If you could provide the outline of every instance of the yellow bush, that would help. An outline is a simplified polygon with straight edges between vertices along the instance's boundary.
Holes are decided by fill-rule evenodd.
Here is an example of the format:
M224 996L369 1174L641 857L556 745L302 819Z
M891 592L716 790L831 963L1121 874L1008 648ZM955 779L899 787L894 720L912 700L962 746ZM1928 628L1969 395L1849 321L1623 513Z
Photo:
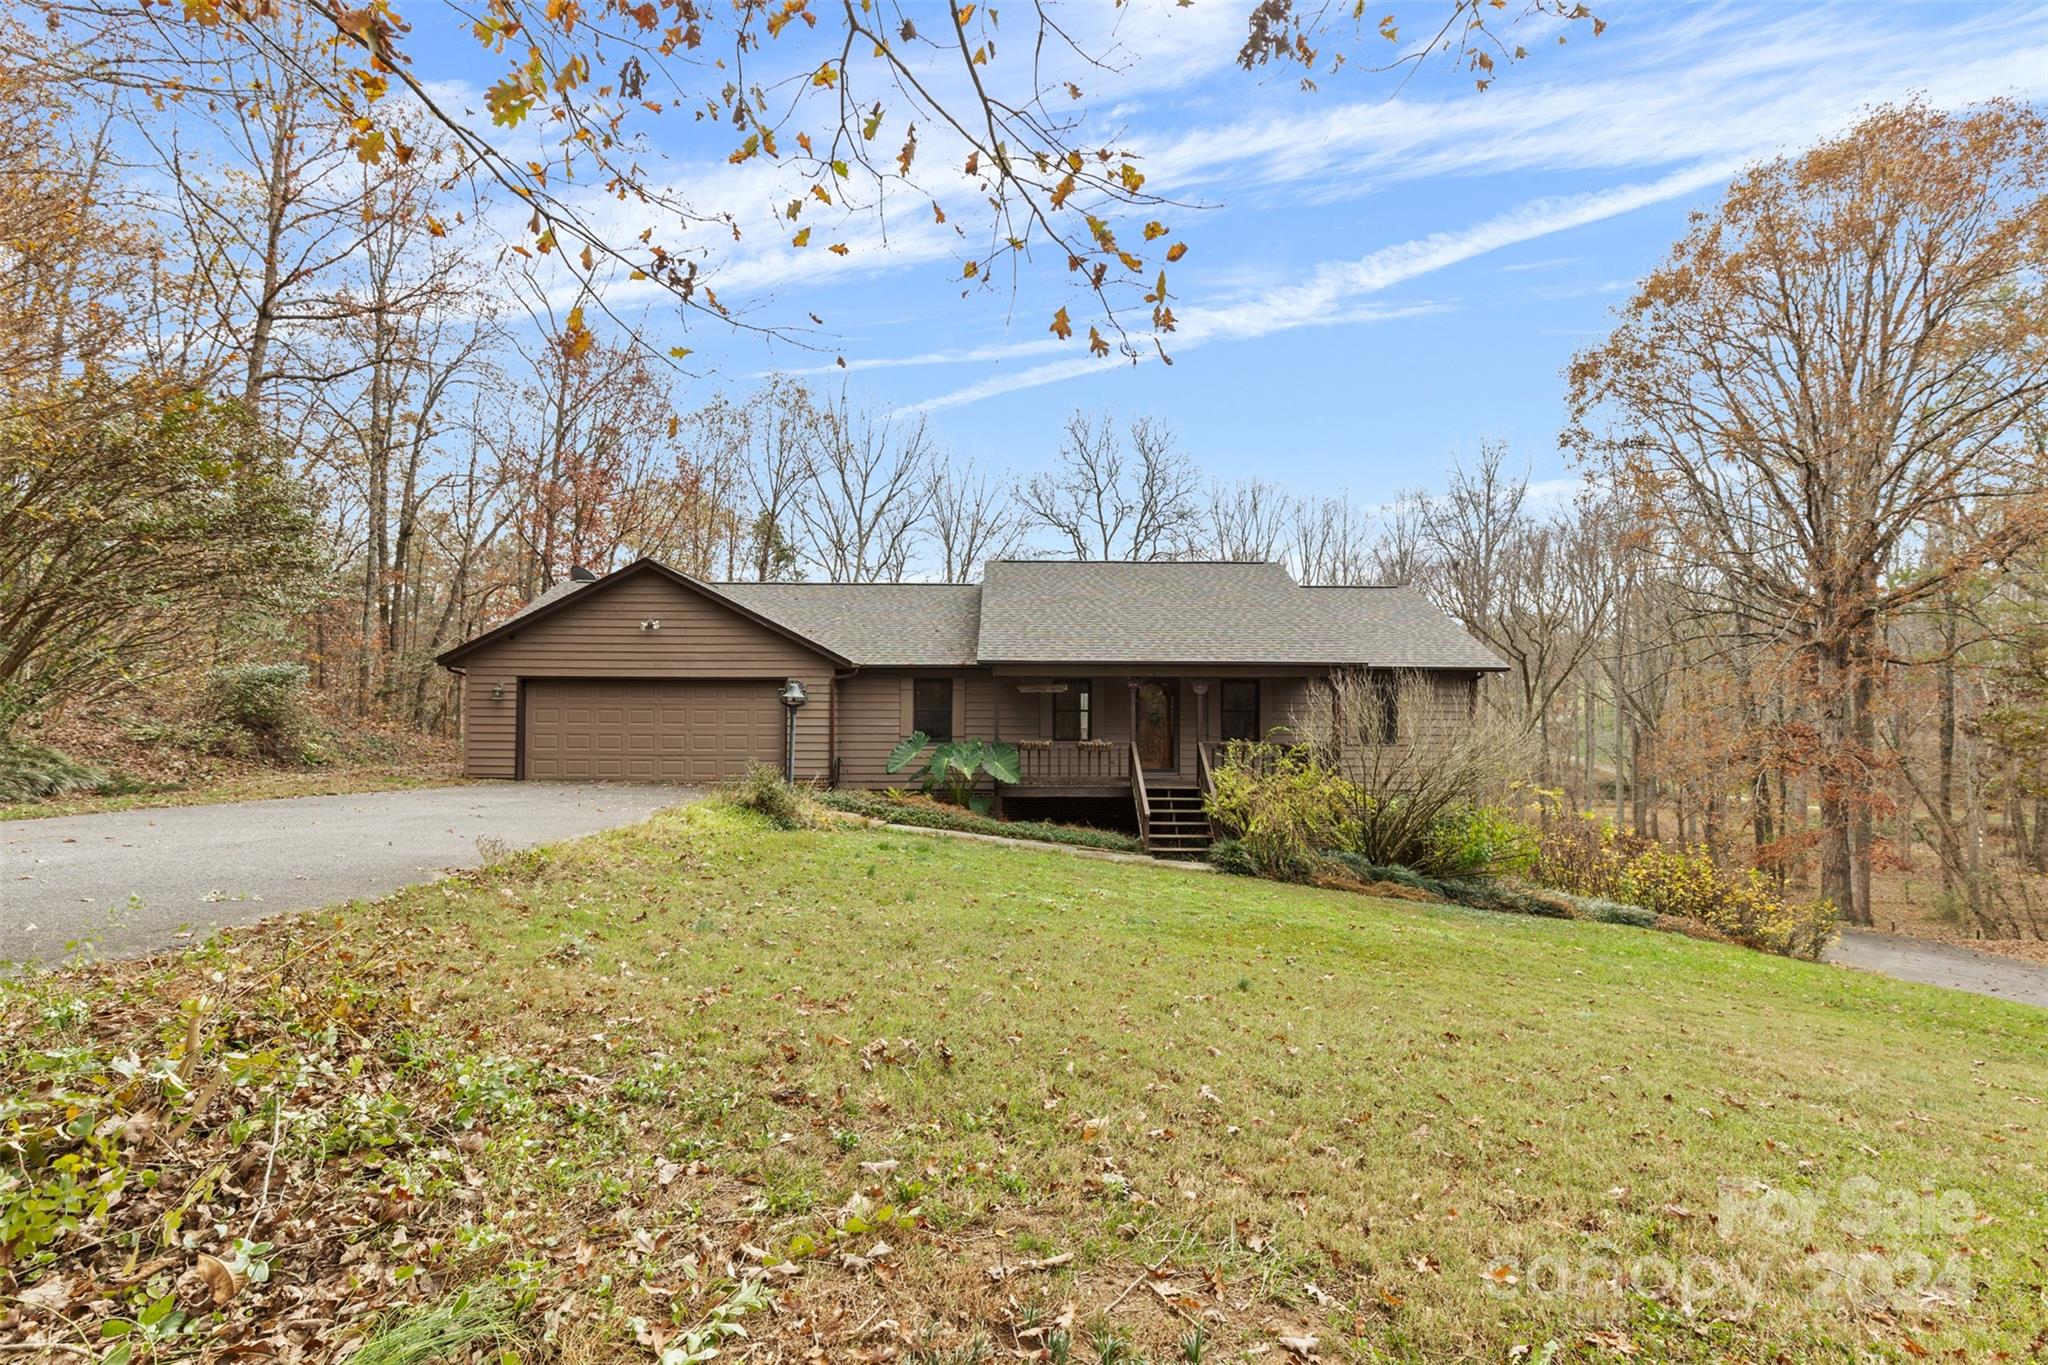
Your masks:
M1816 958L1837 924L1838 912L1831 902L1788 903L1758 870L1723 868L1705 847L1681 848L1654 844L1589 816L1543 833L1534 879L1579 894L1605 897L1705 926L1734 941L1766 951L1808 958Z
M1355 792L1343 776L1304 749L1233 741L1214 773L1214 786L1206 801L1206 811L1225 837L1238 842L1260 875L1288 879L1306 877L1323 850L1348 847L1356 837Z

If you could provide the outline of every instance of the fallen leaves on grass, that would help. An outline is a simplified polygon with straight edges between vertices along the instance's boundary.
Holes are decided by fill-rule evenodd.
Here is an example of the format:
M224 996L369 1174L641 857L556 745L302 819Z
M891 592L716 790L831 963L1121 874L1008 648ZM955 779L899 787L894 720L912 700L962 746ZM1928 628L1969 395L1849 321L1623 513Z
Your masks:
M414 994L411 934L383 929L363 941L340 929L302 920L271 922L192 955L74 970L62 991L90 1008L49 1007L29 984L0 994L0 1293L13 1307L0 1321L0 1352L138 1359L193 1354L316 1360L385 1339L406 1360L412 1338L447 1344L505 1340L519 1322L553 1314L587 1283L635 1264L665 1263L677 1186L706 1200L710 1168L657 1156L636 1181L609 1180L605 1154L630 1150L640 1140L621 1083L554 1059L493 1052L477 1025L444 1019ZM689 1322L726 1292L712 1285L765 1273L737 1254L738 1226L719 1239L701 1230L688 1242L693 1274L661 1295L662 1316ZM589 1167L530 1153L580 1153ZM472 1282L483 1296L442 1301ZM588 1228L565 1249L562 1228Z
M1074 1254L1070 1251L1038 1259L987 1266L987 1273L992 1281L1000 1283L1006 1279L1025 1273L1054 1269L1066 1266L1073 1262Z

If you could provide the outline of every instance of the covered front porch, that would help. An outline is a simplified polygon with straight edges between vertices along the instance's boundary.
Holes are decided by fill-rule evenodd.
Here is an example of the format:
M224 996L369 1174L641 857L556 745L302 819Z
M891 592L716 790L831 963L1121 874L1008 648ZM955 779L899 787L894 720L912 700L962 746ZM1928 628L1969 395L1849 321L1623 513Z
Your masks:
M995 672L997 738L1018 745L1020 781L1005 788L1006 796L1039 802L1050 798L1130 800L1140 834L1154 851L1200 852L1210 833L1201 807L1218 747L1231 739L1261 739L1290 726L1307 697L1312 675L1240 668L1193 671L1140 670L1106 671L1098 667L1052 674L1043 669Z

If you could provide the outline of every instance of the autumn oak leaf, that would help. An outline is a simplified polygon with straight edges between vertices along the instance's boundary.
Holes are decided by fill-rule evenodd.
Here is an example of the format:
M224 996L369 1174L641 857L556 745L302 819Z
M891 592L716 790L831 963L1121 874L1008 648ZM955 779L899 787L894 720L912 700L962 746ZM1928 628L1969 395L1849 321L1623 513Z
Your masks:
M572 359L580 358L588 352L594 343L594 334L585 326L582 307L578 306L568 314L559 343L565 355Z
M1063 306L1054 314L1049 329L1055 336L1062 340L1070 339L1072 335L1072 327L1067 308Z

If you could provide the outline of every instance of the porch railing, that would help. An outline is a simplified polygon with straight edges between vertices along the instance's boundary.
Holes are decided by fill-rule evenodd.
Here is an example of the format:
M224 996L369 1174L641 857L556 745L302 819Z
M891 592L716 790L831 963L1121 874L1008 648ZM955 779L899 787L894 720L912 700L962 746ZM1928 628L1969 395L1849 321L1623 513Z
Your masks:
M1196 748L1196 778L1198 790L1204 802L1205 817L1209 799L1215 791L1214 772L1215 768L1216 746L1210 743L1197 743ZM1217 835L1212 818L1208 823L1208 834L1213 839Z
M1146 786L1143 769L1135 741L1128 748L1129 761L1127 765L1128 775L1139 833L1141 850L1150 853L1152 824L1149 793Z
M1068 741L1052 741L1033 744L1028 741L1019 745L1020 787L1049 786L1057 787L1120 786L1128 781L1130 748L1124 745Z

